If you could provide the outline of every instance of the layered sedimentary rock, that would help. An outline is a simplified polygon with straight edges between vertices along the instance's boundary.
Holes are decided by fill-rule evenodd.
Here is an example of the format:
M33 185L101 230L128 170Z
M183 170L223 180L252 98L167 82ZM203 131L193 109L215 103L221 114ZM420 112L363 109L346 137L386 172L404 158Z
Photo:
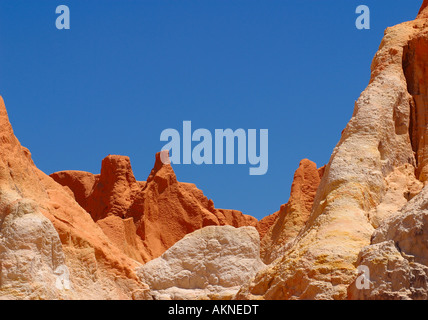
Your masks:
M36 168L32 161L30 152L21 146L14 134L7 115L3 100L0 97L0 263L0 297L8 299L128 299L138 297L138 293L146 288L136 277L134 270L139 264L121 252L109 239L91 218L86 211L81 208L67 190Z
M189 299L231 299L236 293L242 283L248 282L260 268L264 266L260 258L260 244L259 235L254 227L246 227L236 228L229 226L211 226L196 231L187 235L158 258L149 262L139 269L138 273L143 283L147 283L150 289L145 297L158 300L172 299L176 300Z
M76 171L65 171L52 174L51 177L59 183L68 188L75 194L76 201L86 210L117 246L123 248L124 252L140 262L146 262L161 255L165 251L187 234L206 226L215 225L230 225L235 227L248 226L257 226L258 220L235 210L216 209L212 200L208 199L194 184L178 182L171 164L161 162L161 153L157 153L153 169L145 182L137 182L133 174L129 158L124 156L110 155L102 161L101 173L97 175ZM163 156L168 157L167 151Z
M378 226L403 205L402 199L393 203L385 210L377 210L384 200L391 195L388 189L392 182L391 174L401 170L401 178L406 180L399 183L401 189L406 194L400 195L406 201L416 194L421 185L416 182L416 177L425 182L426 147L424 147L426 122L425 118L426 74L426 60L422 51L427 37L428 25L426 7L415 21L409 22L387 29L384 38L372 64L372 73L369 85L356 102L353 115L331 157L319 186L310 217L306 225L283 256L258 274L254 281L243 287L236 298L297 299L347 299L347 286L355 280L356 264L360 250L369 244L374 228ZM371 215L375 217L372 222Z

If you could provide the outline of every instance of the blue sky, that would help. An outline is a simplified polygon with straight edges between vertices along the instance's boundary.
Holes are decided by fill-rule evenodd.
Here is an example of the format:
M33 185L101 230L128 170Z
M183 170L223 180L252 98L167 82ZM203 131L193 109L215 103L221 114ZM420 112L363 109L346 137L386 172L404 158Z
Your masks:
M294 172L302 158L311 159L321 166L327 163L344 127L351 117L354 103L369 82L371 61L379 45L386 27L414 19L422 0L367 1L263 0L120 0L40 0L0 0L0 93L4 98L15 133L23 145L31 150L36 165L47 174L61 170L81 170L99 173L102 159L109 154L129 155L136 179L145 181L153 165L155 153L165 144L159 140L161 131L169 127L181 131L182 121L191 120L193 129L269 129L269 172L263 176L250 176L246 165L175 165L174 169L180 181L195 183L220 208L236 209L260 218L278 210L280 205L287 202ZM57 5L68 5L71 12L71 29L59 31L55 26ZM362 4L369 6L371 13L371 30L357 30L355 8Z

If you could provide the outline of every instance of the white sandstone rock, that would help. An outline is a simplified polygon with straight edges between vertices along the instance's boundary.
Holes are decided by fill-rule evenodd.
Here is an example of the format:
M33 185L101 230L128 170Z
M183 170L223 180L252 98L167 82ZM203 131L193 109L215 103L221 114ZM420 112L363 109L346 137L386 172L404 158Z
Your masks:
M260 258L260 242L258 233L254 227L235 228L230 226L211 226L196 231L187 235L168 250L160 257L149 262L137 270L142 282L148 284L151 290L149 295L154 299L185 299L232 298L239 288L239 286L252 278L258 270L264 266Z
M67 290L70 290L69 272L64 260L64 255L58 234L50 221L39 212L37 204L33 200L23 199L12 201L7 210L0 217L0 299L60 299L68 296Z

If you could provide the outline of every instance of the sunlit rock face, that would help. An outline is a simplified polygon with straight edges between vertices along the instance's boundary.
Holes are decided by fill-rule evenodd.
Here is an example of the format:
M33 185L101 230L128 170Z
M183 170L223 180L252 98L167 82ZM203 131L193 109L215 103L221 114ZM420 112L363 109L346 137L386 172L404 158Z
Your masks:
M348 286L357 278L357 263L367 255L360 256L361 250L370 244L373 232L392 217L399 219L401 214L399 210L410 200L419 194L427 178L426 167L427 161L426 136L427 92L426 79L428 26L427 13L427 1L425 1L417 19L387 29L379 49L373 61L370 83L355 104L354 113L333 153L325 171L316 195L309 219L292 244L283 255L257 274L256 278L242 288L237 297L243 299L259 298L272 299L348 299ZM385 250L391 249L385 245Z
M142 281L150 287L148 297L158 300L163 299L181 300L186 299L231 299L237 292L241 284L251 279L259 269L264 266L260 258L260 243L258 231L253 227L246 227L236 228L229 226L211 226L196 231L186 236L169 249L160 257L149 262L139 269L138 273Z

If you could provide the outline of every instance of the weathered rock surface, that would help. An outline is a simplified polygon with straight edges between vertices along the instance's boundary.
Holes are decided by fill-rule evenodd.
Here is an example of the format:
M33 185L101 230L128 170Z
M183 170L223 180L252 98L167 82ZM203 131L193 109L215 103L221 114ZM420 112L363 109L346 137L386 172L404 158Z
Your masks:
M348 285L354 281L358 256L362 248L368 245L375 226L381 225L389 215L400 209L409 193L416 193L420 186L415 180L425 181L425 170L427 158L425 144L426 117L426 61L424 51L428 28L425 8L416 20L387 29L380 47L373 61L370 83L356 103L353 115L331 157L319 186L310 217L304 228L284 255L259 273L254 281L244 286L236 297L243 299L257 298L274 299L346 299ZM399 199L389 204L386 211L384 200L392 195L388 193L388 186L398 181L390 175L401 170L399 188L406 193ZM383 203L385 208L378 208Z
M157 257L187 234L207 226L216 225L231 225L235 227L248 226L256 226L257 220L238 211L216 209L212 200L205 197L202 191L197 188L194 184L178 182L170 164L163 164L158 153L156 157L155 166L147 180L147 184L128 211L127 216L132 218L136 221L137 233L144 241L153 258Z
M401 208L404 205L421 191L423 187L423 183L415 178L415 168L408 164L394 169L385 179L385 193L379 205L375 208L369 211L369 218L372 225L377 229L386 218L396 213L397 208Z
M291 189L289 202L281 207L280 211L274 214L276 218L273 224L262 239L261 248L261 256L264 262L268 264L282 255L305 225L310 216L315 196L323 174L323 168L317 169L316 164L309 160L305 159L300 162L299 167L295 173Z
M150 290L146 296L155 299L172 299L176 300L189 299L231 299L238 290L241 284L251 279L258 270L264 265L260 259L260 244L259 235L254 227L246 227L236 228L229 226L211 226L196 231L187 235L158 258L151 261L139 268L138 273L142 281L148 284Z
M29 151L21 146L13 132L2 98L0 98L0 256L0 297L6 299L132 299L133 293L146 288L137 278L134 269L140 264L122 253L109 239L91 218L86 211L81 208L67 190L35 167Z
M14 134L2 99L0 99L0 276L0 298L5 299L140 299L145 297L147 286L139 280L135 273L135 268L163 252L188 233L208 225L257 225L257 220L238 211L215 209L212 201L207 199L193 184L178 183L171 166L160 163L158 153L156 162L147 182L137 182L132 173L129 158L120 156L110 156L103 160L102 169L99 175L76 171L53 174L53 179L36 168L27 149L22 147Z
M371 244L360 251L357 264L368 268L367 280L370 284L370 288L358 287L356 281L350 286L348 291L350 299L375 299L379 300L392 299L428 299L428 189L426 186L421 193L402 208L399 212L392 216L379 228L373 233Z
M132 218L123 219L117 216L113 215L97 221L97 225L101 228L105 235L124 253L131 258L140 262L149 261L151 258L147 253L143 242L140 237L137 236L136 232L136 228L134 222Z
M71 189L79 203L103 229L113 242L127 254L141 262L146 262L159 256L187 234L209 225L230 225L235 227L248 226L257 226L258 220L235 210L216 209L212 200L208 199L194 184L178 182L175 174L170 164L164 164L161 160L161 153L157 153L154 166L146 182L135 181L129 158L124 156L110 155L102 161L101 175L96 175L74 171L67 171L55 173L50 176L58 182ZM112 218L117 217L126 220L129 227L126 232L119 219ZM137 247L132 247L131 242Z
M65 258L58 234L50 221L41 214L36 203L27 199L18 199L13 201L11 197L9 206L0 214L0 299L51 299L66 298L72 290L69 281L69 271L65 263ZM4 199L12 194L3 193L2 198Z
M87 200L92 192L96 182L99 178L99 175L95 175L91 173L87 172L79 171L64 171L56 173L50 175L55 181L64 186L70 186L70 194L74 196L77 202L84 208L88 208Z

